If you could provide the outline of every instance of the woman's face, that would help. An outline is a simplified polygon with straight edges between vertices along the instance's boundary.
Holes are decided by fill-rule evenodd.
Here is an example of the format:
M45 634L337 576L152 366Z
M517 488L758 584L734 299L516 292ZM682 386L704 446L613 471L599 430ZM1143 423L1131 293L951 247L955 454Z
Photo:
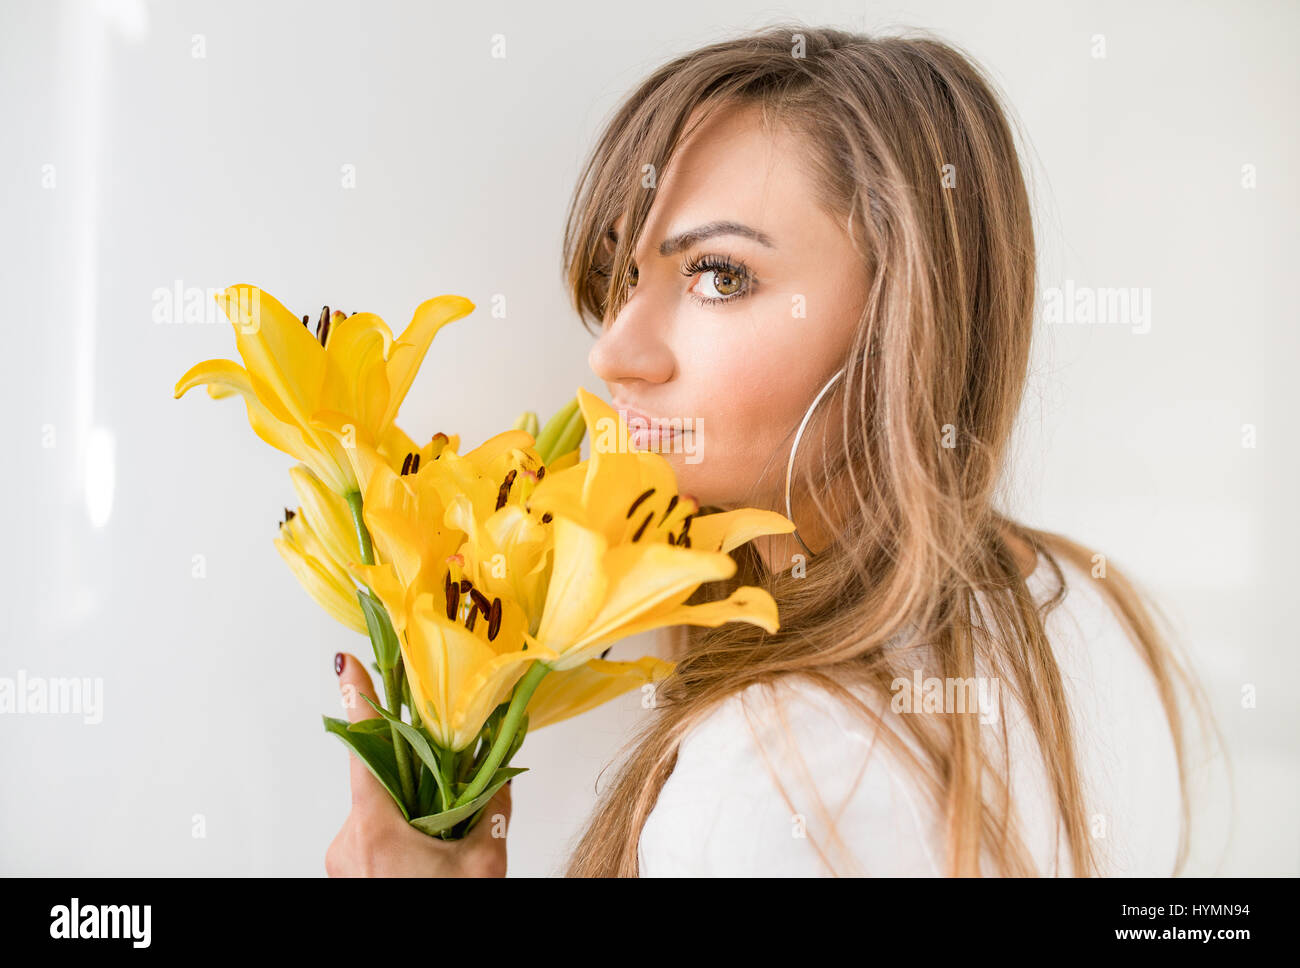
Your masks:
M866 296L866 271L844 228L816 204L813 185L801 162L807 150L792 133L765 134L756 108L721 109L686 139L657 184L651 210L634 256L633 291L617 317L608 323L588 356L592 370L607 384L614 409L625 410L633 447L661 451L674 465L681 490L706 505L784 508L784 472L794 431L820 388L842 366ZM658 441L637 427L661 428Z

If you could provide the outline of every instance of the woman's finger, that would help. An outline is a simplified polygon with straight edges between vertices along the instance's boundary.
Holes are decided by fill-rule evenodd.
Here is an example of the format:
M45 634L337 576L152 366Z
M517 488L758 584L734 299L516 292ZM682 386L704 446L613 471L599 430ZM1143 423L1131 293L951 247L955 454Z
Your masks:
M512 810L512 796L510 787L507 783L497 792L485 807L483 815L465 838L466 845L486 842L504 838L508 829Z
M378 718L379 714L362 698L363 694L379 702L370 678L362 663L353 655L339 652L335 657L335 670L338 675L343 704L350 722ZM355 753L349 751L352 800L354 807L376 805L385 800L392 801L389 794Z
M343 704L346 711L349 722L357 722L365 719L378 718L379 714L362 697L362 693L375 701L379 702L371 680L363 664L354 656L348 653L338 653L335 657L335 670L338 675Z

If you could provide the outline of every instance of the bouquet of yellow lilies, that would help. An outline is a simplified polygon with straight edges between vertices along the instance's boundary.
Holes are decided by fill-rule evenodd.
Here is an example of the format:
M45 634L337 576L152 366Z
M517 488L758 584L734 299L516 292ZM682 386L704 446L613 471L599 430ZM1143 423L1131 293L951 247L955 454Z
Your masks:
M213 398L242 395L251 427L265 442L302 462L289 471L301 507L287 513L275 543L299 581L329 615L370 639L386 696L377 720L323 720L388 790L412 826L448 840L466 835L498 789L522 769L509 766L527 731L577 715L625 692L659 682L673 666L649 655L630 663L603 660L611 644L625 636L665 626L745 621L776 631L777 605L763 589L742 586L722 601L685 605L699 585L735 574L730 550L759 535L790 532L794 526L780 514L749 508L703 515L693 498L679 494L670 463L659 454L631 449L620 414L583 389L542 427L533 413L462 456L459 437L438 433L422 448L396 425L397 412L438 329L475 309L469 300L449 294L425 301L399 338L375 314L322 311L315 329L255 286L233 286L216 297L233 325L242 362L211 360L192 367L175 386L176 398L202 383ZM590 458L581 462L579 446L590 430Z

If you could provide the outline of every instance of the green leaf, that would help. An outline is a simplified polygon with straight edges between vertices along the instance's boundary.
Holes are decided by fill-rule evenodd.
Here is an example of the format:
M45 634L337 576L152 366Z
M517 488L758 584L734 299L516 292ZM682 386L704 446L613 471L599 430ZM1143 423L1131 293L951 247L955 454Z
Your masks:
M420 767L420 776L417 789L417 805L416 809L420 815L428 814L433 808L435 801L438 787L436 781L434 772L421 762Z
M379 713L383 720L395 727L416 753L422 762L433 772L439 788L445 788L437 754L423 733L381 707L367 696L361 696Z
M371 732L349 730L349 723L345 720L322 716L326 730L338 736L361 760L391 795L406 819L411 819L402 799L401 787L393 745Z
M377 735L390 742L391 728L388 723L381 718L369 718L348 724L348 730L355 733L365 733Z
M400 645L386 610L379 601L363 590L358 589L358 595L377 662L382 672L386 672L395 666L400 656Z
M410 820L411 825L430 835L437 835L472 816L482 807L487 804L496 793L509 779L527 770L516 767L498 769L487 786L481 794L464 805L436 814L420 817Z
M524 742L528 727L528 717L526 713L522 718L515 736L512 741L511 745L503 759L504 763L508 764Z

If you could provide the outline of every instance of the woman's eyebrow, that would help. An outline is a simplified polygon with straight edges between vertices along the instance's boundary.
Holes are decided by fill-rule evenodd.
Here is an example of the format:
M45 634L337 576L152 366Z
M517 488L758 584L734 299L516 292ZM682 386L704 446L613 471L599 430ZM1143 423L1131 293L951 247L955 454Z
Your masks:
M708 238L725 235L736 235L752 239L768 247L775 247L773 242L765 233L738 222L726 220L717 220L682 232L663 241L659 248L659 255L669 256L688 248ZM607 238L617 245L618 235L611 227L607 232Z
M737 221L719 220L695 227L664 240L659 247L659 255L668 256L691 247L699 242L709 238L725 235L736 235L752 239L768 247L774 247L773 241L764 233Z

